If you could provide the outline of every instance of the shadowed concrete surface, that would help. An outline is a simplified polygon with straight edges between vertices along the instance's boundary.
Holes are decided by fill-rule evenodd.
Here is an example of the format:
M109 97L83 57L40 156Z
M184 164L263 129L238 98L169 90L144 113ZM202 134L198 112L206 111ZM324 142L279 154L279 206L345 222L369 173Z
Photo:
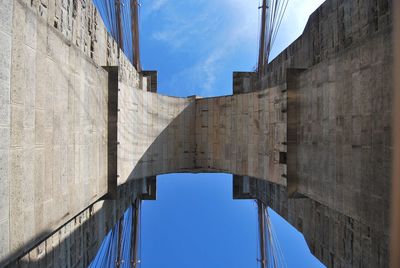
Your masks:
M399 141L400 133L400 77L396 74L400 73L400 16L394 16L394 32L393 36L394 46L394 66L393 70L394 78L394 100L393 133L394 137L393 139L394 143L393 162L392 185L391 222L391 241L390 263L391 267L400 267L400 168L400 145ZM400 14L400 3L396 0L394 3L394 14Z
M156 72L150 71L138 73L121 52L106 30L91 1L55 0L41 1L3 0L0 5L0 184L0 265L15 265L85 267L92 260L104 236L120 217L127 206L138 196L147 194L158 174L181 172L225 172L234 174L234 198L260 198L304 234L313 254L329 267L387 267L389 263L389 201L392 154L392 28L392 2L385 0L342 1L328 0L312 14L302 35L269 64L261 81L254 73L236 72L233 76L233 95L211 98L190 97L176 98L157 94ZM253 185L244 192L243 183Z
M278 185L271 184L267 186L270 206L284 217L304 234L313 253L325 264L332 267L388 267L389 209L391 163L392 153L392 73L391 2L383 1L327 1L311 15L303 34L268 66L267 74L261 83L271 85L286 83L288 90L288 143L287 160L289 194L294 191L290 187L290 182L294 180L300 199L288 199L286 190Z
M142 127L136 135L133 149L136 153L137 157L134 163L134 168L131 175L133 179L168 173L187 172L225 172L256 177L284 185L286 184L285 173L285 166L279 163L279 149L284 150L282 143L285 139L286 127L282 110L282 98L276 93L278 89L273 89L238 95L210 98L172 98L141 91L132 91L136 94L141 94L134 103L142 117L136 117ZM145 113L141 112L149 101L152 104L150 110ZM160 120L170 124L163 124ZM178 115L173 112L179 111Z

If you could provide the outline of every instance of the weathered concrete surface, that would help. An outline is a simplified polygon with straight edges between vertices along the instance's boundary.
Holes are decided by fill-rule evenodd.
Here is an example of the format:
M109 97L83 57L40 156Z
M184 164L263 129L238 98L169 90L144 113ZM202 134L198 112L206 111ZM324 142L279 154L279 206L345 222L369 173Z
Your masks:
M2 132L2 171L7 172L0 177L5 180L1 188L4 193L0 195L2 235L7 235L1 241L0 260L32 244L38 237L51 232L104 195L107 191L107 105L108 99L107 72L97 66L76 47L71 45L55 30L50 27L31 10L18 1L12 1L12 9L8 9L4 17L11 23L7 29L8 35L2 33L9 41L0 43L9 47L1 50L8 54L4 56L4 66L10 73L1 76L9 83L2 83L1 93L5 95L2 101L2 107L8 107L1 118ZM2 4L1 10L8 7Z
M279 184L286 185L286 170L284 164L279 163L279 151L286 151L284 143L286 136L285 113L282 112L285 95L281 96L281 88L277 87L266 91L212 98L173 98L139 90L127 90L129 95L122 98L131 107L132 115L128 120L138 127L131 130L134 135L130 136L131 140L123 140L127 137L121 137L121 146L126 153L134 152L134 157L124 156L120 161L124 163L125 171L131 172L129 179L134 179L168 173L185 172L224 172L241 175L246 175L265 179ZM128 173L122 173L122 178L128 178ZM122 125L129 125L126 120ZM127 146L133 146L129 150ZM134 168L132 172L132 162Z
M390 263L391 267L400 267L400 138L400 76L396 75L400 73L400 16L395 16L393 24L394 32L393 36L394 44L394 66L393 71L394 77L393 124L393 157L392 188L391 213L391 224L390 247ZM394 14L400 14L400 1L394 1Z
M390 21L388 22L389 13L385 1L380 1L377 7L372 1L349 9L370 12L372 8L378 7L375 16L367 16L372 20L363 25L364 17L360 15L360 38L358 43L349 46L334 57L329 57L298 75L296 79L298 112L296 160L297 168L298 192L310 198L311 207L298 201L295 210L288 213L304 213L304 219L311 218L315 213L315 204L321 204L326 224L333 226L327 229L319 224L315 224L315 229L330 236L309 235L308 241L313 241L315 255L331 266L351 265L353 267L388 267L389 208L392 140L391 141L392 87L392 53ZM338 226L339 230L347 230L346 235L338 241L334 226ZM341 8L349 8L348 4L344 4L336 10L340 14ZM330 14L335 14L335 8L331 6ZM344 241L344 249L339 245ZM328 12L329 3L324 11ZM355 42L358 36L354 34ZM352 26L355 31L357 26Z
M104 65L116 61L116 50L92 4L83 5L81 1L17 1L5 1L0 3L0 47L1 77L0 88L0 123L1 143L0 162L1 180L0 197L0 265L14 256L20 255L55 230L107 193L107 113L108 91L107 83L108 75L98 64ZM58 240L64 239L59 232ZM103 28L97 27L97 21ZM65 226L63 230L70 228Z
M323 263L329 267L388 267L389 258L388 253L388 237L380 230L328 207L310 198L293 199L288 197L286 188L275 184L267 183L266 192L267 203L278 213L287 220L304 235L312 253Z
M392 22L392 1L388 0L369 0L357 1L327 0L315 11L311 15L301 36L274 59L269 65L265 75L262 80L263 87L279 84L286 79L286 70L290 68L303 69L309 68L323 61L335 58L347 49L361 45L363 43L368 43L370 38L384 31L390 31ZM388 45L387 50L391 49L391 38L386 40ZM376 51L372 53L382 53Z
M10 250L10 246L9 242L10 236L10 194L9 190L10 184L10 166L9 164L10 152L9 148L11 143L10 135L11 131L10 126L11 119L10 106L11 78L11 64L12 42L12 13L14 4L12 0L8 0L0 5L0 119L0 141L1 139L0 148L0 225L0 259L4 258Z
M287 163L288 187L268 183L255 192L256 196L266 199L269 205L303 233L313 253L324 263L330 267L388 267L389 206L392 147L391 143L392 83L391 1L327 1L312 14L302 36L278 56L267 68L268 75L254 85L254 89L286 84L288 92L288 118ZM302 198L292 199L289 194ZM239 185L236 190L243 191Z
M127 90L140 88L156 91L156 84L146 82L157 74L150 72L142 77L118 50L115 43L108 34L96 10L90 1L18 1L1 1L0 8L2 22L0 26L1 91L1 112L0 127L1 131L0 178L2 183L0 199L0 267L30 251L25 257L19 260L20 264L40 265L46 263L50 266L62 263L67 265L85 267L94 256L101 241L107 231L120 217L125 209L145 188L142 184L154 183L151 178L125 183L117 188L118 180L125 182L132 168L125 172L124 164L134 152L120 149L135 136L133 129L132 111L125 99ZM109 98L108 72L102 69L101 65L117 65L116 95L112 92L120 106L115 110L118 124L114 128L116 135L108 136L110 121L108 110ZM109 151L109 142L117 145L113 163L107 163ZM110 197L113 186L113 200L99 201L104 196ZM116 168L114 174L110 175L110 165ZM145 193L144 198L151 198L154 193Z
M263 199L304 234L314 254L330 267L387 267L388 196L391 150L390 136L391 96L391 3L384 0L347 1L329 0L311 16L303 35L268 66L268 75L261 81L255 82L255 73L235 73L234 95L214 98L177 98L157 95L151 73L139 74L117 50L90 1L13 1L7 0L1 4L0 46L1 78L0 162L1 182L8 187L0 187L0 261L20 256L38 241L43 242L18 261L24 263L49 265L62 262L69 266L86 266L94 255L101 239L143 188L139 178L174 172L225 172L263 179ZM99 66L118 66L115 90L109 95L109 74ZM113 120L113 137L107 133L110 128L109 97L117 103ZM114 186L113 200L96 201L110 190ZM111 154L115 162L105 162ZM290 196L305 198L291 200Z
M122 129L129 128L123 131L129 135L120 135L119 140L121 149L121 153L119 161L121 164L120 176L118 182L119 185L125 183L129 179L135 179L168 173L177 172L181 169L188 170L194 168L194 98L179 98L164 96L149 92L122 87L120 92L122 101L121 108L127 110L126 117L121 118L120 122Z
M66 223L58 230L31 250L10 264L9 267L57 267L61 266L66 267L87 267L94 258L103 239L107 233L122 216L128 206L133 203L138 195L141 195L140 189L143 189L143 180L133 180L118 187L117 197L113 200L98 201L80 213L72 220Z
M381 229L388 236L389 226L389 213L388 209L390 197L391 151L392 143L391 139L392 85L391 73L392 63L392 52L390 44L386 43L390 38L390 32L385 32L370 38L368 42L347 51L334 59L322 62L297 76L298 104L298 120L297 173L299 184L299 192L329 207L364 223L369 223L373 229Z
M276 87L268 90L222 97L200 99L196 101L196 167L201 170L228 173L255 177L279 184L286 185L286 166L279 163L279 152L286 151L284 143L286 139L286 115L282 112L284 108L286 95L281 93L281 87Z

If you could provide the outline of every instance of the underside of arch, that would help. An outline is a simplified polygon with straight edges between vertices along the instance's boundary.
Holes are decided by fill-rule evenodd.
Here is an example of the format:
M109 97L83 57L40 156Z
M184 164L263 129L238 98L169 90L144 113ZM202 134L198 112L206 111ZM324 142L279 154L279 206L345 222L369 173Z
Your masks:
M122 89L120 94L127 94L121 99L120 112L125 115L117 123L124 126L118 136L119 164L118 179L118 185L130 179L138 179L167 173L188 172L222 172L259 178L282 185L286 185L286 164L282 159L286 149L286 89L283 85L268 89L254 92L219 97L207 98L192 97L186 98L179 98L164 96L150 92L130 88ZM131 124L132 130L127 132L125 128ZM131 122L124 121L129 118Z

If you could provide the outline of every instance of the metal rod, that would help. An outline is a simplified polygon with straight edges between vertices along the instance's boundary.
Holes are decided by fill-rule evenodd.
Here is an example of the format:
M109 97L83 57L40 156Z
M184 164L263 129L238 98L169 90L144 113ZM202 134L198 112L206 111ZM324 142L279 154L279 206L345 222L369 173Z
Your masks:
M138 257L139 235L139 224L140 218L139 220L141 202L140 198L137 198L135 204L134 226L134 237L133 248L134 246L133 253L133 267L136 268L138 263Z
M264 215L265 207L262 201L261 200L257 200L258 211L259 225L260 242L261 262L261 266L262 268L266 268L267 267L266 252L265 233L265 226Z
M266 14L267 4L267 0L263 0L263 3L261 7L262 9L261 27L260 38L259 52L258 67L258 71L259 79L261 79L264 73L265 53L265 38L266 18Z
M392 140L393 144L393 158L392 163L393 167L392 174L392 195L391 218L391 232L390 239L391 237L390 254L390 267L395 268L400 267L400 79L399 75L400 71L400 1L393 1L394 8L392 13L394 21L393 24L394 28L392 40L393 40L394 68L393 67L394 86L393 95L394 93L393 116L393 136Z
M134 67L135 65L137 71L139 72L141 71L140 62L140 52L139 31L139 17L138 6L139 8L138 0L132 0L134 4L133 5L133 14L131 14L132 20L132 32L133 30L132 37L132 41L134 56ZM132 3L131 6L132 8Z
M131 22L131 28L132 46L132 62L135 66L136 61L135 48L135 17L135 5L138 3L134 0L130 0L130 8L131 18L130 16Z
M121 0L116 0L116 12L118 36L118 44L120 49L123 50L123 42L122 29L121 12Z
M118 237L117 254L116 267L119 268L121 263L122 255L121 257L122 241L122 233L123 229L122 222L123 224L123 219L122 217L119 221Z

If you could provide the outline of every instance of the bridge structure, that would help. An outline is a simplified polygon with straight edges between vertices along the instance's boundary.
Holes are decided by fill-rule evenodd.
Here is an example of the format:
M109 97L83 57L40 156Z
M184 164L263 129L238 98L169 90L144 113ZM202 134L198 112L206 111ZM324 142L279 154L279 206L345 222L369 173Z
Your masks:
M387 0L328 0L311 15L302 35L265 67L264 72L233 72L233 95L205 98L195 96L180 98L157 94L157 72L141 70L133 66L107 31L92 1L58 0L2 0L0 7L0 266L75 267L88 266L95 256L103 240L136 199L156 199L156 175L170 173L224 172L233 174L234 198L256 198L272 208L303 233L313 254L329 267L389 267L390 180L392 168L393 46L392 32L393 3Z

